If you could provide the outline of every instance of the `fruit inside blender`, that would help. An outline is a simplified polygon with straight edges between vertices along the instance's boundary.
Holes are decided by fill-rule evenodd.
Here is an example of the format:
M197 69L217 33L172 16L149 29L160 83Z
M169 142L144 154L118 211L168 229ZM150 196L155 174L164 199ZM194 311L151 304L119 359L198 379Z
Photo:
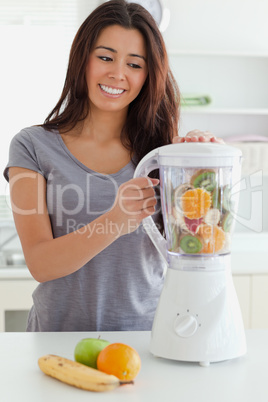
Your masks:
M224 254L230 252L230 235L233 229L234 220L232 210L234 201L231 198L231 173L229 168L207 168L198 169L188 168L177 174L177 181L173 171L165 173L165 182L168 183L165 193L165 203L167 215L167 223L166 228L169 247L169 251L182 254Z

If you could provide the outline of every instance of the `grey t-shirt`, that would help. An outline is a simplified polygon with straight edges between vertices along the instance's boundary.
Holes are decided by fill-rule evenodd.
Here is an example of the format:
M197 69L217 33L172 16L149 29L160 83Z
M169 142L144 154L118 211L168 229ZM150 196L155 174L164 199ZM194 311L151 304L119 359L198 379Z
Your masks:
M33 294L33 306L29 314L27 331L108 331L131 330L150 330L163 283L164 273L164 263L141 224L136 231L120 237L76 272L64 277L39 284ZM8 181L8 168L12 166L26 168L39 173L47 180L47 205L54 238L62 236L81 228L104 213L112 207L119 185L133 178L134 168L132 161L115 174L106 175L94 172L76 159L68 149L57 131L48 131L41 127L35 126L24 129L13 138L10 146L9 161L3 175ZM117 227L111 228L96 227L96 230L117 230Z

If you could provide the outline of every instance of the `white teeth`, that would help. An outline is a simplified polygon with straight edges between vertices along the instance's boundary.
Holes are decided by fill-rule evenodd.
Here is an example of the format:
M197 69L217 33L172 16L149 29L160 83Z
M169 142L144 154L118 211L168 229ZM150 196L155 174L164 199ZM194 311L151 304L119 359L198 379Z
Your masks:
M120 94L124 92L124 90L112 88L108 87L109 86L100 85L101 89L106 92L110 94Z

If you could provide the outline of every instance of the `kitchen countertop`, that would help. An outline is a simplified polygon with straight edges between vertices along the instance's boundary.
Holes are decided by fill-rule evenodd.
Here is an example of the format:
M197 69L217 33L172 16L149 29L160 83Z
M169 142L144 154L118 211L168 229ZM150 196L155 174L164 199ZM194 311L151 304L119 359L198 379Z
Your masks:
M196 363L189 363L157 358L149 353L150 332L90 332L44 333L0 333L0 399L4 402L62 402L86 401L129 402L218 402L251 402L255 400L259 402L268 402L267 372L266 357L268 360L268 330L247 330L246 334L248 351L245 356L231 360L212 364L206 368L200 366ZM37 361L40 356L47 354L55 354L72 359L75 346L78 341L86 337L96 337L100 336L112 342L123 342L135 348L140 355L142 362L142 368L135 380L134 385L126 385L109 392L101 393L94 393L74 388L49 377L42 373L37 365Z

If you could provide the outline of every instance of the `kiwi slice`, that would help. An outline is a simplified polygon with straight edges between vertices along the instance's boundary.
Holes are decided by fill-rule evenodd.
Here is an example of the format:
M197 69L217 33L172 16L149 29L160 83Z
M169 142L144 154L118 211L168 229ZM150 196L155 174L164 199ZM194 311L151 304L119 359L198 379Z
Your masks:
M202 249L203 245L201 241L198 237L190 235L184 235L180 240L180 246L183 251L188 254L194 254L199 253Z
M224 210L226 211L230 211L231 207L231 200L230 202L231 192L229 186L226 185L223 189L222 196L222 205Z
M223 230L225 231L223 232L230 232L232 227L233 222L233 218L230 212L225 213L222 219L221 225Z
M176 251L178 246L178 239L179 233L178 235L177 229L175 225L171 225L170 228L169 232L170 236L169 235L170 239L171 246L170 251Z
M229 186L226 185L226 186L218 188L215 188L212 193L212 202L213 208L216 208L220 210L222 209L225 211L230 211L231 207L231 200L230 202L231 192Z
M212 204L213 208L219 209L220 210L221 194L221 192L219 188L215 188L212 193Z
M209 192L213 191L216 185L216 174L214 170L208 170L200 169L202 170L198 170L192 177L191 180L191 184L196 188L203 188Z

